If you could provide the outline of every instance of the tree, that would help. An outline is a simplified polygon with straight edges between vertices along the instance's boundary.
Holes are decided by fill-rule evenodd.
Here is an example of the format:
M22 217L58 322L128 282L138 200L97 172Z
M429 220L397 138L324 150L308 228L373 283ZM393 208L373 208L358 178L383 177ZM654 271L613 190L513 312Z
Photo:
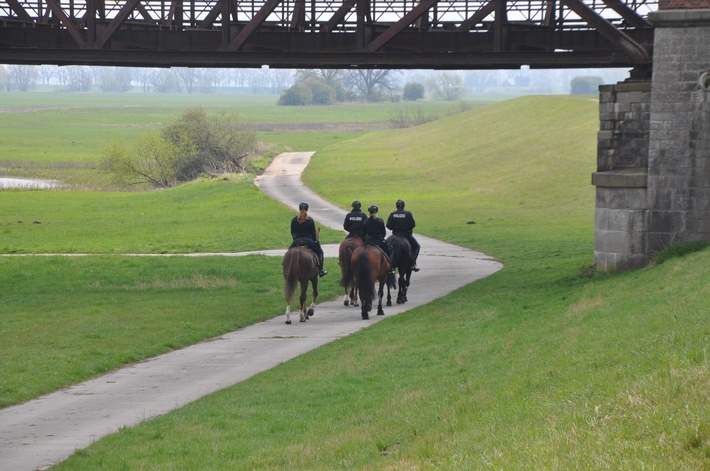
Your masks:
M9 86L7 68L5 65L0 65L0 91L4 91L8 90L9 92Z
M358 69L349 74L348 82L358 95L369 101L381 101L389 97L396 88L395 71L384 69Z
M68 68L66 77L69 90L75 92L87 92L91 90L93 83L93 73L91 67L81 66L73 66Z
M575 95L598 94L599 86L603 84L604 82L602 78L597 76L578 76L571 80L571 94Z
M424 98L424 85L420 83L416 82L410 82L405 85L403 91L403 96L404 100L414 101Z
M121 67L111 67L101 71L103 72L100 77L100 81L101 89L106 92L128 92L132 87L132 71L133 70Z
M201 70L199 69L183 67L179 67L174 69L175 74L181 79L183 83L188 94L192 94L195 90L195 88L201 81L203 75Z
M439 99L443 100L452 101L460 99L465 96L465 89L462 78L459 74L446 72L438 73L435 78L431 80L430 87L434 96Z
M34 66L26 65L12 65L8 67L8 76L7 81L9 90L27 91L35 87L38 69Z
M178 78L174 72L169 70L162 69L153 73L151 77L151 83L156 92L161 93L179 92L179 83Z

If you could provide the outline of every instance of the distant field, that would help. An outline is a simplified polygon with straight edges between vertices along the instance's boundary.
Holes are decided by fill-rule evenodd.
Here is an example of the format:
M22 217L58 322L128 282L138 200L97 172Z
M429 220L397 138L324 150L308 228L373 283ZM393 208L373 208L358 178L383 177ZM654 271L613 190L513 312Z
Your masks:
M461 103L425 101L413 103L352 103L329 106L290 107L276 106L278 96L210 95L190 95L75 93L2 93L0 97L0 163L19 165L29 162L97 162L105 142L120 138L130 140L150 129L158 129L172 120L186 108L201 107L211 113L224 112L237 114L243 122L262 130L261 140L283 146L290 146L285 135L290 132L306 130L318 135L316 143L335 132L343 135L373 128L389 127L389 120L403 113L419 111L434 118L461 111ZM465 105L470 106L487 103L481 99Z

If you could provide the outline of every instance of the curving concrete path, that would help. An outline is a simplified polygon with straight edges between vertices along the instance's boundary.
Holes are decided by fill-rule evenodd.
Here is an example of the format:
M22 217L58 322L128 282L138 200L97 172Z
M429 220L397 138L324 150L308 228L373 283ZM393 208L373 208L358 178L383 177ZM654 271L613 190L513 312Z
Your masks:
M362 329L384 318L373 315L369 321L361 320L359 308L345 307L340 299L317 304L315 316L306 323L285 324L283 315L193 346L144 361L22 404L0 410L0 470L29 471L46 468L67 458L75 451L86 447L102 437L156 416L162 415L213 392L230 386L306 352ZM418 264L422 271L413 275L407 305L385 308L385 317L398 314L431 301L500 269L501 265L482 254L421 236L417 236L422 246ZM262 191L296 210L300 201L309 201L309 212L318 224L341 230L345 212L319 197L301 183L300 176L313 153L287 153L278 156L264 174L254 181ZM337 283L340 279L338 266L331 261L325 261L330 273L320 283ZM337 245L324 246L326 257L337 257ZM282 255L284 250L251 252ZM208 254L226 256L235 254Z

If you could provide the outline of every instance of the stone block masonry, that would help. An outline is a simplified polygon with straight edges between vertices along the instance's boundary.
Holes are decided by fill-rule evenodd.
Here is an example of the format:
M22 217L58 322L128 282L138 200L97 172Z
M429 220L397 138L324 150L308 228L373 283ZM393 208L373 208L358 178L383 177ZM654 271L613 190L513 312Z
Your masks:
M710 41L710 0L694 1L669 1L659 3L660 10L648 16L655 28L652 81L632 81L600 87L600 130L598 136L597 170L591 181L597 188L595 227L595 260L597 268L608 271L619 271L641 267L646 264L659 252L675 244L699 240L710 241L710 57L707 52Z

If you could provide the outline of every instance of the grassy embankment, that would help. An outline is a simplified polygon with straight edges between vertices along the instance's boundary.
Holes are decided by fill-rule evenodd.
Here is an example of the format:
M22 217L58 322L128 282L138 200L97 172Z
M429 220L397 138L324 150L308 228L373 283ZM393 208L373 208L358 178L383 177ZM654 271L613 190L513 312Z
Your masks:
M344 206L354 197L386 208L400 196L416 214L420 232L489 253L506 263L502 272L461 289L446 298L385 321L159 419L108 437L56 468L69 469L707 469L710 462L710 374L707 355L710 332L708 310L710 251L705 250L644 270L617 275L585 276L592 261L593 192L588 175L594 170L597 104L587 99L546 97L514 100L409 130L375 133L320 151L305 177L316 190Z

